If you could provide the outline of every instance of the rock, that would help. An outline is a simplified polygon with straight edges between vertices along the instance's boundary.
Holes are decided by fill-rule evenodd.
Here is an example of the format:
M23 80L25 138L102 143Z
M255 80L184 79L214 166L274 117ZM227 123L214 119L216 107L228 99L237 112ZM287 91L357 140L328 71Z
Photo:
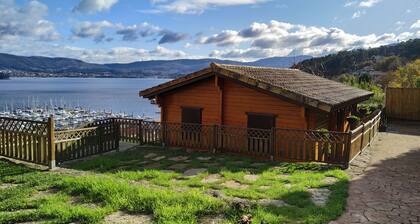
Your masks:
M179 156L175 157L172 157L167 160L176 161L178 162L179 161L184 161L188 159L190 157L186 156Z
M158 155L155 153L148 153L148 154L143 157L147 159L154 157Z
M225 182L221 185L227 187L227 188L236 189L246 189L250 186L242 184L236 181L230 180Z
M244 175L244 179L248 181L255 181L260 177L257 175Z
M251 224L252 222L252 216L250 215L243 215L239 221L238 223L241 224Z
M200 173L205 172L208 170L204 168L195 168L193 169L189 169L184 172L184 175L187 176L194 176Z
M318 206L325 206L328 200L328 198L331 193L332 192L328 189L324 188L311 188L307 190L311 193L311 198L314 204Z
M209 175L203 179L202 178L201 183L214 183L220 181L222 178L222 176L218 174L211 174Z
M105 216L104 223L109 224L118 224L122 223L129 224L151 224L153 219L152 216L148 215L143 215L137 214L139 215L131 214L130 214L120 211L117 212L112 214L106 217Z
M271 206L280 207L288 205L283 201L282 200L266 199L260 199L259 201L258 199L258 204L265 206Z

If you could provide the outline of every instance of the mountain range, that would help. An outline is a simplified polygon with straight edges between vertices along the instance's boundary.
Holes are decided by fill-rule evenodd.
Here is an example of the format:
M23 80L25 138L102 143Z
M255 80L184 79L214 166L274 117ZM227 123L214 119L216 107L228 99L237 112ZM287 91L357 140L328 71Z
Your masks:
M229 60L223 60L210 58L202 59L189 59L161 60L141 61L129 63L118 63L104 64L88 63L81 60L68 58L57 58L34 56L22 56L0 53L0 70L9 70L12 76L66 76L99 77L103 76L110 77L151 77L172 78L193 72L209 66L210 62L229 64L257 66L280 67L290 67L295 64L304 60L312 58L311 56L281 57L274 57L262 59L251 62L244 62Z

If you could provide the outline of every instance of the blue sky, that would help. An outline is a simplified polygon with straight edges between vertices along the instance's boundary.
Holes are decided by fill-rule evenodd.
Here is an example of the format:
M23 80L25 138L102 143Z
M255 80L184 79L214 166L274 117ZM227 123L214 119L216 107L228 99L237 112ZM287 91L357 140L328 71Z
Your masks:
M0 0L0 52L22 55L37 55L57 57L70 57L98 63L117 62L128 62L140 60L213 57L248 61L268 57L306 54L314 56L318 56L348 49L374 47L420 37L420 0L192 0L21 0Z

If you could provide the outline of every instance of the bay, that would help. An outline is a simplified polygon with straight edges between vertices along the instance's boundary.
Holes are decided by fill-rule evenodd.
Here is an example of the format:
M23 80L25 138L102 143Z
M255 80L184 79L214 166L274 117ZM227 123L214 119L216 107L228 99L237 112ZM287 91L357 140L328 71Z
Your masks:
M12 78L9 80L0 80L0 111L11 110L11 108L34 107L41 107L53 105L66 107L70 108L79 106L85 109L100 111L104 110L116 113L123 112L130 114L141 116L148 116L158 120L159 116L159 108L155 105L151 104L149 100L139 97L139 91L162 83L170 80L168 79L155 79L149 78L145 79L105 78Z

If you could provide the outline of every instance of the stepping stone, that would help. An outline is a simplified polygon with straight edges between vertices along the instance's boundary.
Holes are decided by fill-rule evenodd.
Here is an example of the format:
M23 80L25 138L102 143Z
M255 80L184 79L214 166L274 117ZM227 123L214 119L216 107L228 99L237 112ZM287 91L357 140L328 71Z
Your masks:
M323 179L322 182L329 185L332 185L338 182L338 179L334 177L327 177Z
M292 186L292 184L288 183L283 185L285 186L284 187L288 189L290 189Z
M311 195L311 198L314 204L318 206L325 206L328 200L328 198L331 193L332 192L328 189L324 188L310 188L308 190Z
M154 157L158 155L154 153L148 153L148 154L143 157L147 159Z
M3 184L1 184L0 187L1 190L11 188L17 186L17 184L5 183Z
M246 189L250 186L242 184L236 181L230 180L225 182L221 185L227 187L227 188L236 189Z
M149 161L142 161L137 164L142 165L149 163Z
M156 169L161 167L161 164L157 163L151 163L153 164L148 164L144 166L144 168L149 169Z
M189 169L184 172L184 175L187 176L194 176L200 173L205 172L208 170L204 168L196 168L194 169Z
M151 159L154 161L159 161L166 158L166 156L160 156L155 158Z
M130 214L120 211L117 212L112 214L106 217L105 216L104 223L109 224L117 224L121 223L132 224L151 224L153 219L152 216L148 215L134 214Z
M73 196L70 200L70 204L74 205L78 205L88 208L95 209L93 208L97 208L100 207L96 204L92 203L87 203L83 201L81 197L77 196Z
M178 170L182 170L186 168L188 165L189 164L181 163L177 163L179 164L175 164L168 167L170 169Z
M188 159L190 157L186 156L179 156L175 157L172 157L167 160L176 161L184 161Z
M197 157L197 159L203 161L207 161L212 159L212 157Z
M284 201L280 200L268 199L260 199L259 201L258 199L258 204L265 206L269 206L282 207L287 205Z
M255 181L260 177L257 175L244 175L244 179L248 181Z
M203 179L202 178L201 183L214 183L220 181L222 178L222 176L218 174L211 174L209 175Z
M262 166L266 164L262 163L252 163L251 166L256 167Z
M221 224L226 222L225 217L222 215L218 215L212 216L209 215L201 217L198 221L198 223L203 224Z
M32 199L39 199L51 196L57 193L57 190L47 190L45 191L39 191L34 194L31 198Z
M270 186L268 186L262 185L264 186L260 186L259 189L263 190L267 190L270 189Z

